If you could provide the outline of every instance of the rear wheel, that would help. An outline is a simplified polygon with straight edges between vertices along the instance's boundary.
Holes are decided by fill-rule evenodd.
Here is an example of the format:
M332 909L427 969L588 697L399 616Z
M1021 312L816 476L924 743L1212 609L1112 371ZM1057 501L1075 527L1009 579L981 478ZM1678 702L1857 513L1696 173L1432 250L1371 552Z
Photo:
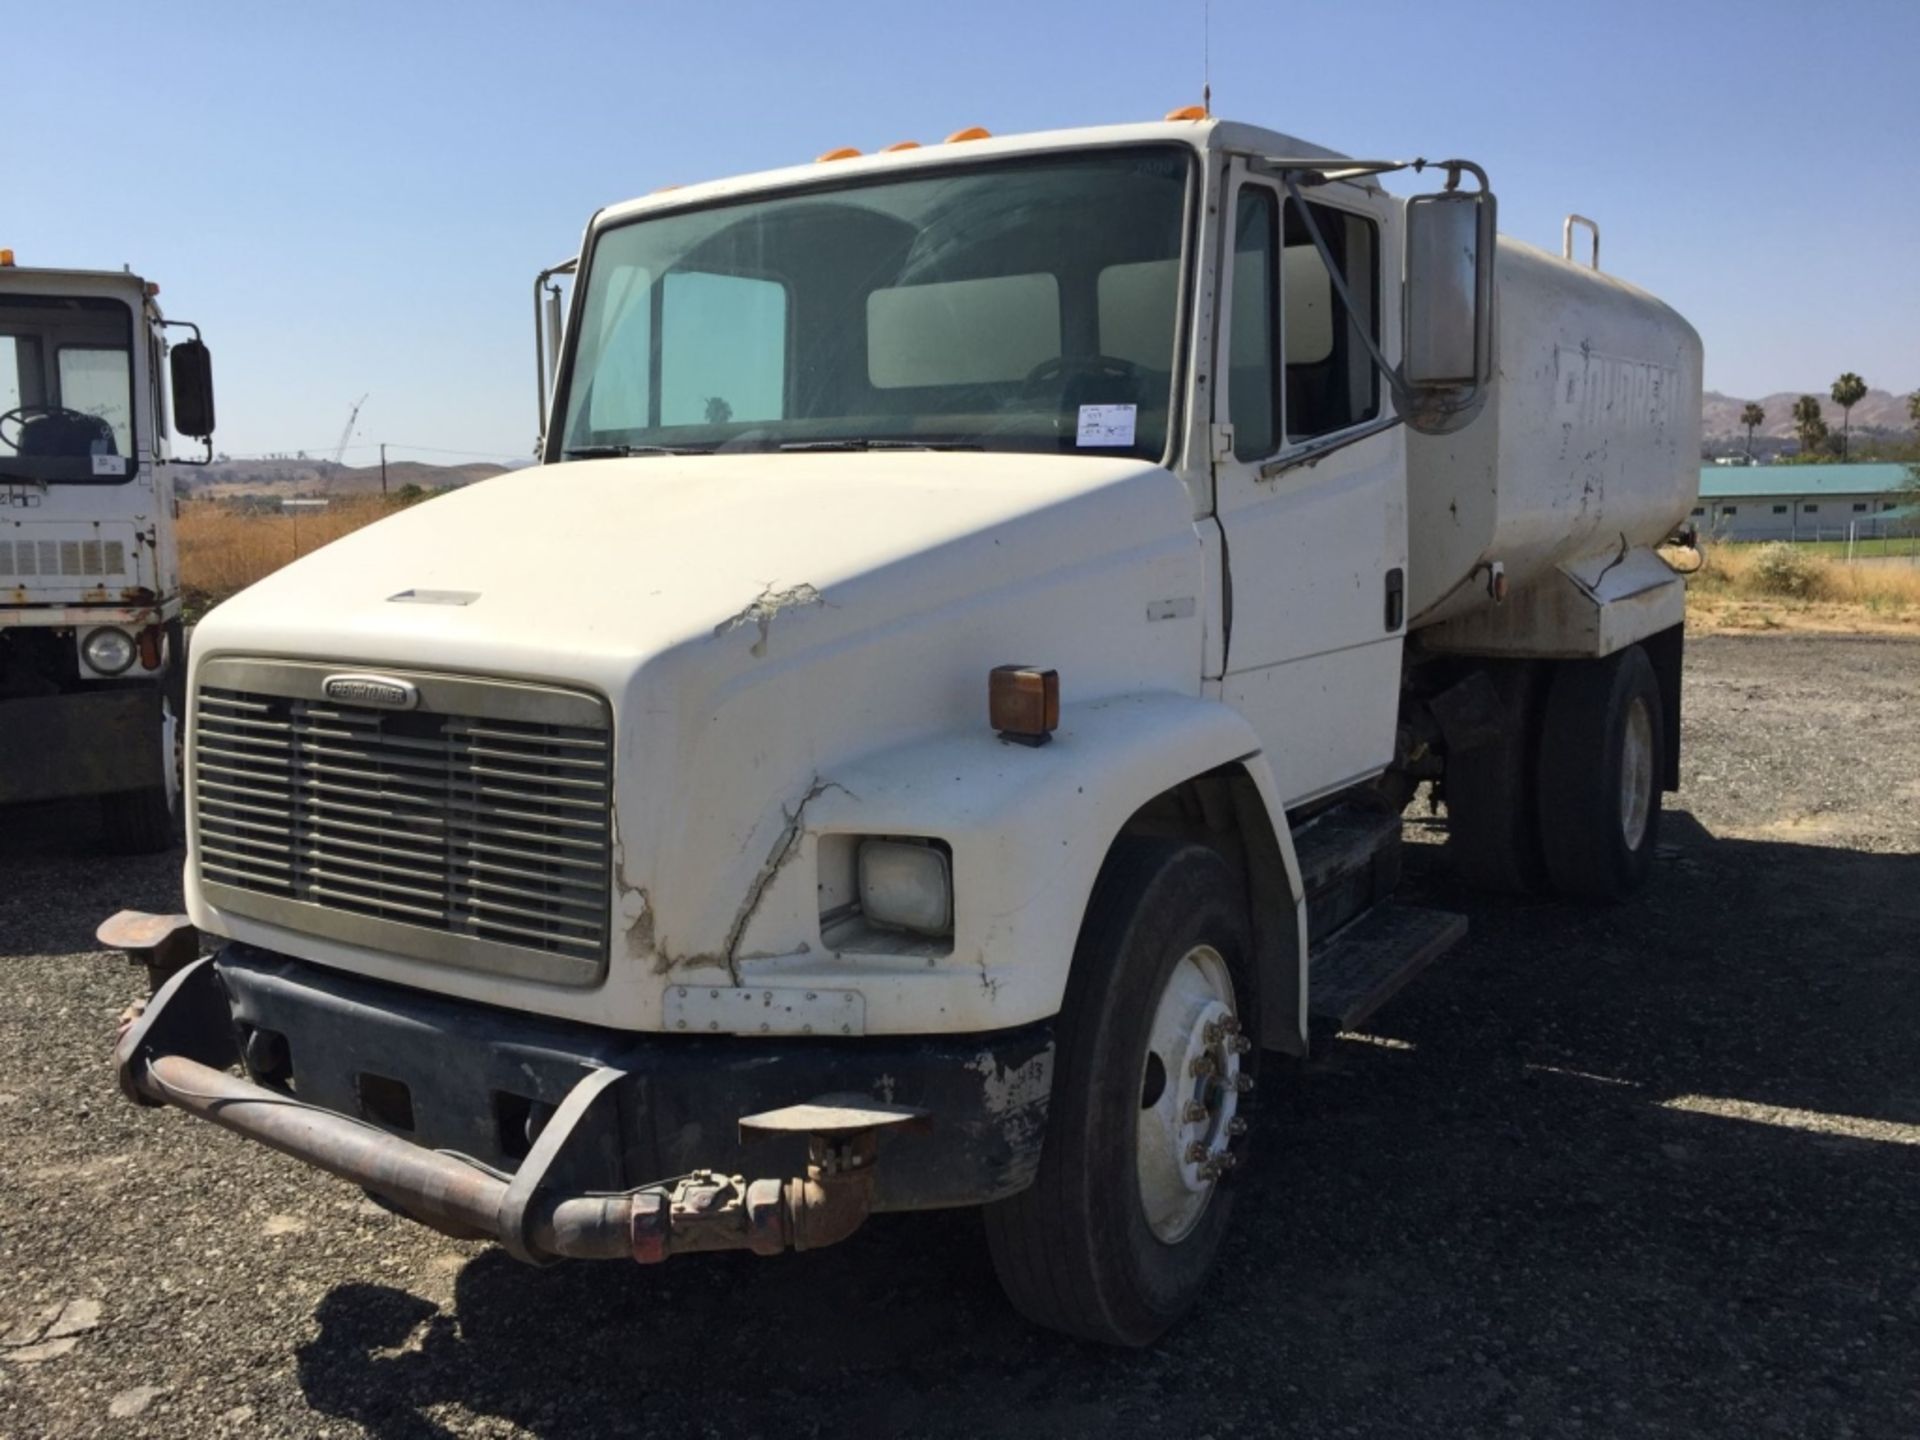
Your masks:
M1502 737L1447 759L1443 792L1448 814L1447 856L1454 874L1465 884L1494 893L1523 895L1541 891L1546 881L1535 793L1536 749L1542 675L1536 665L1508 663L1490 666L1488 673L1498 695L1505 724Z
M1103 869L1080 937L1056 1034L1055 1076L1045 1149L1034 1186L985 1210L986 1229L995 1268L1012 1303L1032 1321L1085 1339L1134 1346L1150 1343L1179 1318L1201 1295L1227 1226L1233 1188L1224 1182L1237 1163L1258 1050L1241 1030L1254 1028L1251 949L1241 886L1223 858L1206 847L1164 841L1122 841Z
M1616 900L1639 888L1649 876L1659 828L1661 758L1665 753L1664 714L1657 676L1645 652L1636 645L1600 660L1567 662L1557 666L1543 716L1539 761L1539 812L1544 862L1553 890L1564 898Z

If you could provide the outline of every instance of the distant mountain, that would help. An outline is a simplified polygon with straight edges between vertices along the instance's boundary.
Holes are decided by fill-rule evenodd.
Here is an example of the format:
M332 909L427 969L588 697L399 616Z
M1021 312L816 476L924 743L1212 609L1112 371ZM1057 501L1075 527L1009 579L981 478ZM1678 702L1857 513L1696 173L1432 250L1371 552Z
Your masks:
M185 473L188 493L211 498L229 498L245 495L277 496L281 498L333 496L360 493L378 493L382 487L380 466L344 466L317 459L220 459L202 468L176 470L176 477ZM429 490L457 487L505 473L510 467L488 463L440 465L411 461L391 461L387 467L388 491L396 491L410 484Z
M1877 430L1892 433L1910 432L1915 428L1908 412L1907 396L1870 388L1865 398L1852 409L1851 428L1855 434ZM1836 435L1842 427L1842 410L1829 399L1826 386L1816 391L1776 392L1758 400L1766 414L1766 422L1756 430L1756 436L1786 439L1794 437L1792 410L1801 393L1813 393L1821 402L1823 417ZM1707 390L1703 398L1702 441L1744 439L1746 431L1739 417L1747 400Z

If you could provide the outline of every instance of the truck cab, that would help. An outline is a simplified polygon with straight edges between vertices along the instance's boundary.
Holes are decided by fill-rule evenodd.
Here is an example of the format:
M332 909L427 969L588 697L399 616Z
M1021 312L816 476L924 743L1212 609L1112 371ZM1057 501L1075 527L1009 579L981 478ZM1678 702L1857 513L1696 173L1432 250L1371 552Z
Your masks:
M995 1264L1015 1305L1038 1322L1105 1342L1146 1344L1195 1302L1224 1237L1266 1055L1288 1060L1363 1019L1462 932L1460 916L1397 899L1399 811L1418 783L1444 784L1474 880L1618 899L1643 880L1677 761L1679 583L1651 549L1691 504L1699 341L1652 296L1495 237L1493 197L1476 165L1355 161L1289 136L1186 110L1163 122L901 147L659 193L598 212L576 258L539 278L541 465L413 508L276 573L207 617L192 657L187 916L143 925L130 948L180 964L117 1051L128 1096L181 1107L360 1182L428 1225L493 1236L526 1260L809 1248L842 1238L870 1211L983 1205ZM1378 178L1432 168L1445 184L1403 201ZM214 958L191 960L194 931L220 937Z
M155 286L130 273L26 268L0 250L0 718L10 742L0 754L0 804L80 795L98 797L108 841L122 850L161 850L176 843L180 813L178 731L184 712L185 663L174 517L173 459L162 394L167 342ZM199 364L185 386L190 407L205 398L204 414L184 417L211 431L210 396ZM198 346L180 356L190 366L205 354Z

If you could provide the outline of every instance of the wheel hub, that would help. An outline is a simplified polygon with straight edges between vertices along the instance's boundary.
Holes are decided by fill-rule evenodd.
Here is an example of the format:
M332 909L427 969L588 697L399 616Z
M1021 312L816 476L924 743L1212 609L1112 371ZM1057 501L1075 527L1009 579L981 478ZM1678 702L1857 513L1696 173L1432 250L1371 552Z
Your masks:
M1220 1178L1237 1163L1230 1144L1246 1127L1238 1112L1241 1096L1252 1088L1252 1077L1242 1072L1242 1057L1252 1049L1235 1013L1232 980L1224 959L1210 946L1196 946L1174 966L1156 1006L1142 1068L1136 1156L1140 1193L1147 1221L1160 1240L1175 1244L1199 1224Z
M1623 729L1620 774L1620 819L1623 838L1629 850L1638 850L1646 834L1651 808L1651 788L1654 762L1651 718L1644 700L1636 697L1628 708Z

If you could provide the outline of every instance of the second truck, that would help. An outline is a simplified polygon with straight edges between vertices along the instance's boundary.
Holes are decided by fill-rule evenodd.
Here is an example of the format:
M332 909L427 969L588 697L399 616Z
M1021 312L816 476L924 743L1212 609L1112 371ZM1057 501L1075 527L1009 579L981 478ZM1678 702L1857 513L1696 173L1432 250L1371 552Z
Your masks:
M492 1237L529 1262L830 1245L874 1211L981 1205L993 1262L1014 1305L1038 1323L1105 1342L1147 1344L1195 1303L1221 1246L1263 1098L1326 1035L1356 1026L1463 931L1460 916L1397 899L1401 810L1422 782L1440 787L1462 882L1596 901L1630 896L1653 865L1662 793L1678 783L1684 585L1655 552L1695 494L1702 352L1695 332L1661 302L1594 268L1496 236L1493 197L1475 165L1361 162L1274 132L1183 111L1163 122L902 147L657 193L594 216L542 339L542 465L419 506L299 561L215 610L198 631L190 672L188 917L136 935L168 979L117 1049L122 1087L304 1158L447 1233ZM1397 199L1378 177L1416 171L1428 193Z
M182 816L179 735L185 712L185 640L175 527L177 467L201 462L174 454L175 436L206 442L214 422L209 356L196 327L162 316L157 285L131 273L19 266L11 249L0 249L0 805L90 797L97 803L106 843L126 852L163 851L176 845ZM190 329L193 337L169 346L171 327ZM174 423L170 434L164 397L170 387Z

